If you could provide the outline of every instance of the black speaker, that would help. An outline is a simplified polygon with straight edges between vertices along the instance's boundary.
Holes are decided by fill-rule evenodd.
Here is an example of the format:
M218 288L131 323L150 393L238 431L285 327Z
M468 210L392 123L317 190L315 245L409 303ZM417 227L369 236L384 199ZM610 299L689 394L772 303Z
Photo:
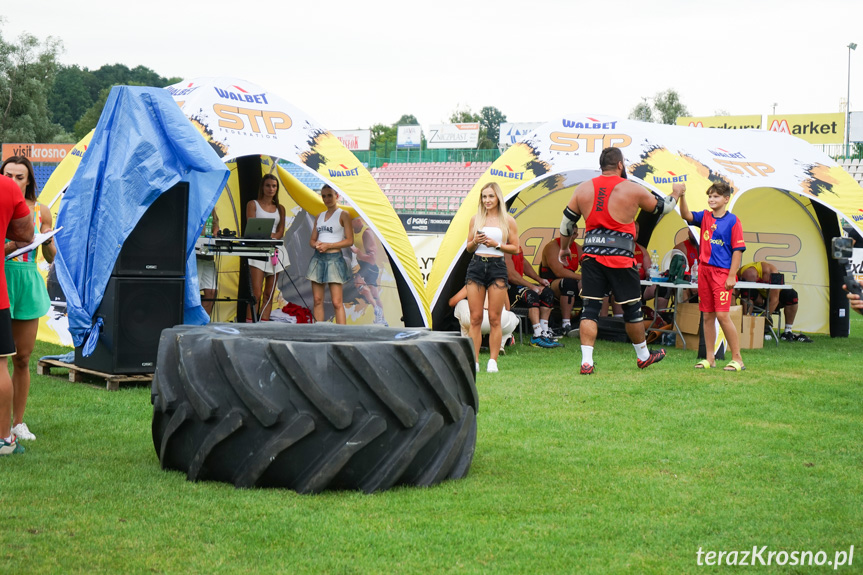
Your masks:
M112 275L121 276L183 276L185 271L186 256L185 252L188 215L188 205L189 183L180 182L160 195L150 206L125 241L115 264Z
M86 357L82 356L82 347L75 348L75 365L88 369L114 374L154 373L160 336L163 330L183 323L184 278L125 277L112 277L109 281L103 299L94 319L101 317L104 322L100 338L94 353Z

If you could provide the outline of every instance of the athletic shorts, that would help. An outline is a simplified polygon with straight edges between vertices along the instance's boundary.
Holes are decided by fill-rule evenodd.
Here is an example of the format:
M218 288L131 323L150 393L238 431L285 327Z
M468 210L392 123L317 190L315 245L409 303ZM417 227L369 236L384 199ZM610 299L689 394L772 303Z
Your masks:
M468 266L466 276L466 284L474 283L486 288L493 284L504 289L508 289L508 274L504 257L496 257L480 256L474 255L471 259Z
M217 288L215 260L197 258L196 264L197 262L197 272L199 285L199 289L206 290L214 290Z
M726 289L725 284L729 274L729 270L707 264L699 265L698 272L698 284L699 310L706 313L719 312L729 312L732 300L732 290Z
M315 251L309 265L306 277L312 282L320 284L328 284L333 283L344 284L351 279L350 272L341 251L330 253L322 253Z
M50 302L45 281L40 274L35 262L22 262L6 261L5 266L5 272L10 306L9 311L12 319L23 321L37 319L45 315L50 307Z
M581 299L588 299L601 300L611 293L615 296L615 302L622 304L641 300L641 287L638 273L635 267L625 268L610 268L598 263L594 257L584 257L581 264Z
M0 310L0 357L7 357L15 354L16 350L14 342L11 324L11 317L10 310L8 308Z

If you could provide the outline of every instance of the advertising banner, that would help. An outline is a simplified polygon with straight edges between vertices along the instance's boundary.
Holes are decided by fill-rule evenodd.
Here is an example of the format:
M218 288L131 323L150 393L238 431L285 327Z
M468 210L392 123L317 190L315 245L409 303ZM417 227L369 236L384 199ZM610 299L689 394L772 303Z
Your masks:
M543 124L539 122L532 122L512 123L506 122L499 125L499 147L506 148L520 141L528 134Z
M436 255L443 239L443 235L421 234L408 236L416 254L418 263L424 282L428 280Z
M773 132L778 132L793 135L813 144L838 144L844 142L845 126L845 115L841 113L828 113L826 114L771 115L767 115L767 130Z
M408 234L421 233L441 234L445 233L453 219L453 215L425 214L398 214Z
M366 151L370 150L371 131L367 129L365 130L331 130L331 132L348 150L355 151Z
M417 125L409 125L403 126L401 125L397 127L397 149L420 149L421 145L421 139L422 133L421 126Z
M682 126L731 129L762 129L762 115L741 115L739 116L719 116L697 117L679 117L676 122L677 125Z
M479 137L479 123L459 123L457 124L438 124L430 126L430 135L427 144L427 149L472 148L477 148Z
M75 146L72 144L64 144L4 143L2 147L2 162L13 156L24 156L33 163L60 163Z

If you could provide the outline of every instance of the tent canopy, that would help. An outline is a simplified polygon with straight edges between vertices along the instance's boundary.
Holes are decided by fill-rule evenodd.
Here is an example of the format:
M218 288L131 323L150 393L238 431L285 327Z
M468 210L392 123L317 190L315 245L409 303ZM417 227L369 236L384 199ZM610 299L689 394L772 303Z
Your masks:
M344 207L373 233L382 250L382 283L390 282L393 289L381 290L388 322L410 326L430 326L429 309L422 277L412 246L394 210L370 174L341 142L305 114L277 96L251 83L233 78L198 78L183 81L158 91L174 99L174 111L181 110L180 117L195 136L194 146L208 148L222 161L232 165L231 160L245 156L260 156L264 173L277 173L282 185L281 197L291 202L294 213L288 212L289 222L301 209L313 215L325 208L318 196L285 171L276 167L276 158L291 162L316 175L337 190ZM92 133L81 141L59 166L41 194L40 200L56 208L70 180L98 140ZM240 204L236 180L232 179L218 198L217 210L224 224L229 221L233 230L245 207ZM197 236L203 220L195 222L199 226L188 234L193 241ZM286 240L308 244L308 237L292 239L286 234ZM174 148L187 145L181 141ZM196 281L189 289L197 289Z
M742 220L747 246L743 263L757 260L774 262L800 293L801 305L795 326L805 331L826 332L831 309L829 267L824 243L832 234L839 217L844 217L859 230L863 212L863 190L850 175L827 156L799 138L775 132L695 128L644 123L607 116L572 114L546 123L506 151L476 183L453 220L434 263L427 286L435 329L445 327L451 314L446 300L462 286L469 255L465 250L469 218L476 213L481 187L494 180L501 186L510 212L518 221L520 239L526 258L537 267L545 244L557 237L561 214L576 185L599 174L598 158L603 148L611 146L622 148L629 177L650 189L667 196L675 182L686 183L688 203L693 210L706 209L706 190L714 180L728 181L735 193L729 208ZM689 232L679 214L669 214L657 222L646 219L648 226L642 226L640 242L664 255Z
M142 216L157 197L182 179L190 183L186 254L186 275L196 279L194 244L197 232L213 205L227 178L227 170L182 114L165 91L153 88L120 86L112 89L83 160L71 180L56 224L64 228L57 236L58 253L55 262L58 279L66 295L70 333L76 346L81 345L90 331L93 317L98 308L122 245ZM184 321L191 324L202 324L208 321L194 287L198 281L186 282Z
M405 326L430 326L429 308L422 277L413 248L396 213L370 173L338 139L303 112L278 96L254 84L233 78L219 77L204 77L180 82L166 88L185 114L224 161L250 155L270 156L294 163L315 174L340 193L340 201L351 207L376 236L389 259L397 288L392 295L400 304Z

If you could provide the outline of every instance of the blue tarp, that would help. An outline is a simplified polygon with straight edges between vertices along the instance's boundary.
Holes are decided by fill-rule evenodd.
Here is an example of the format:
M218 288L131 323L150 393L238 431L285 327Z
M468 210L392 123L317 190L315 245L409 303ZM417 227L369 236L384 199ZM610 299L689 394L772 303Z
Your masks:
M215 152L184 115L168 92L159 88L119 86L112 89L89 146L65 194L58 214L57 225L64 228L56 237L58 252L55 262L57 277L66 296L69 327L75 346L82 345L89 332L122 245L147 209L157 197L180 181L189 182L184 323L202 326L210 320L200 304L194 249L194 244L206 219L226 184L229 172Z

